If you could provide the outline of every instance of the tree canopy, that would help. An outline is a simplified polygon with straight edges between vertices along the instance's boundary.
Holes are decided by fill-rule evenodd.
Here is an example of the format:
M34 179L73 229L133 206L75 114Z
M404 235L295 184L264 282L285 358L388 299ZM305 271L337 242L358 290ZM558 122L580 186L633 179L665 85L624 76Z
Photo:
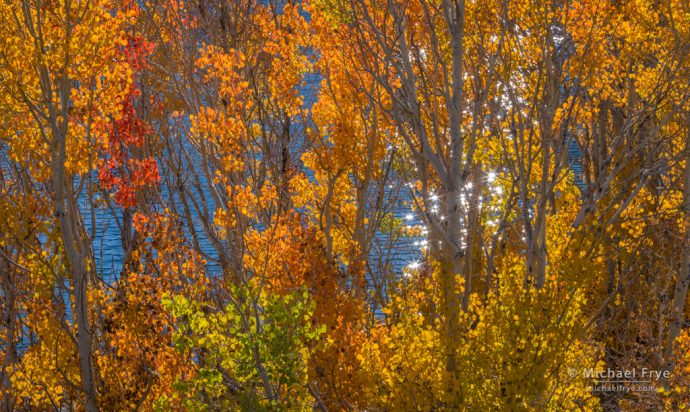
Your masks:
M690 400L690 4L684 0L14 0L0 2L0 361L0 400L3 410L170 411L453 411L688 410Z

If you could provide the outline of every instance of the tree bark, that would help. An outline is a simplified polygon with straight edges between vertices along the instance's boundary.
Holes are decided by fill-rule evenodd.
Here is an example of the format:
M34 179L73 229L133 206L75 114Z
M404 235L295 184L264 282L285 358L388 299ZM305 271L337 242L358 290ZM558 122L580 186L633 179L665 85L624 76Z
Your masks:
M671 312L671 318L666 346L664 354L665 368L669 371L673 369L673 360L674 342L678 335L682 327L684 320L684 309L687 296L688 288L690 284L690 132L686 139L685 150L684 193L682 209L684 225L684 231L682 257L681 265L677 277Z
M12 394L10 376L12 366L17 360L17 344L15 337L17 322L15 305L16 297L16 293L14 284L11 274L10 264L0 253L0 280L2 283L2 291L4 295L4 306L2 315L6 330L6 344L2 368L2 378L1 383L4 394L2 406L2 410L9 412L14 410L15 397Z
M75 233L74 228L80 227L78 206L66 192L66 185L71 184L71 179L66 179L65 167L66 147L66 130L54 130L52 160L52 189L54 198L55 212L67 260L69 270L71 270L73 287L72 292L75 299L74 314L77 321L77 340L82 388L86 397L86 410L90 412L98 410L97 403L97 392L92 358L93 354L92 342L93 338L88 317L88 301L87 296L90 266L89 257L82 239L78 239L79 233Z

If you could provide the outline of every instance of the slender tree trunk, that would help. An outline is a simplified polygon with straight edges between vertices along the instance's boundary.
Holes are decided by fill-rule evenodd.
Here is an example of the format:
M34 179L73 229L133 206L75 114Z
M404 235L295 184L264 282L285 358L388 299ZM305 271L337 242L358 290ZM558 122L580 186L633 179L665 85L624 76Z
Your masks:
M480 257L477 261L481 263L480 252L481 254L481 244L482 236L479 224L480 219L479 212L480 214L479 200L481 196L483 186L480 177L482 168L480 163L476 163L473 167L472 175L474 176L471 192L468 197L470 202L467 213L466 243L465 262L464 266L465 276L465 287L462 299L462 305L463 311L467 311L469 307L469 302L473 287L472 282L472 278L474 271L475 261L475 257Z
M440 281L442 297L442 313L444 321L444 329L442 339L445 355L445 368L450 378L447 389L450 400L455 400L459 397L455 396L461 391L460 383L457 378L458 374L457 349L459 338L459 314L461 309L460 300L457 289L456 276L463 273L462 261L462 257L452 252L446 254L441 261L440 276ZM451 249L444 249L448 252Z
M67 179L65 172L66 144L66 131L54 127L52 162L52 186L55 205L55 214L57 218L62 240L68 263L68 267L71 271L73 285L72 292L75 299L74 315L77 321L77 340L82 388L86 398L86 410L90 412L97 411L97 392L92 358L93 354L92 342L93 338L88 318L88 301L87 296L90 266L88 254L81 239L78 239L79 233L75 233L74 228L79 226L79 212L78 207L66 193L66 185L71 184L71 179Z
M2 368L2 389L4 393L2 406L2 410L9 412L14 410L15 397L12 394L10 376L10 370L12 366L17 360L17 343L15 339L16 323L15 303L16 295L13 282L10 273L10 263L0 254L0 274L2 282L2 291L4 295L5 304L3 310L3 319L6 329L6 344Z
M54 215L56 219L66 257L68 270L72 273L72 293L75 303L74 312L77 322L77 341L82 389L86 397L85 407L88 412L97 411L97 391L92 356L92 332L89 324L87 295L89 275L95 273L90 251L90 241L85 241L87 235L83 228L76 195L67 189L73 186L72 176L66 176L65 164L66 160L66 146L71 106L72 81L69 77L71 58L70 43L74 26L72 4L71 0L64 0L64 9L64 55L60 70L52 73L43 61L39 61L37 69L40 88L45 110L46 127L50 130L51 149L52 197L55 209ZM41 25L45 23L38 17L34 22L34 15L29 2L23 2L22 7L27 28L33 33L37 49L41 52L46 51L46 44L42 36ZM28 99L26 103L35 110L40 110Z
M446 243L441 251L440 280L442 303L442 313L444 321L444 328L442 341L445 354L445 368L449 376L448 389L449 401L456 403L461 397L461 384L458 379L458 372L457 351L460 334L459 323L459 313L463 309L458 289L458 277L465 275L464 256L466 252L462 246L463 239L458 190L451 190L446 195ZM456 404L447 405L452 408L460 407ZM471 284L466 284L464 288L471 289Z
M690 132L686 138L685 155L686 161L684 175L684 194L682 210L684 223L684 234L681 266L677 278L673 301L671 308L672 312L667 341L664 356L665 366L667 370L673 369L673 360L674 342L679 333L684 321L684 308L690 283Z

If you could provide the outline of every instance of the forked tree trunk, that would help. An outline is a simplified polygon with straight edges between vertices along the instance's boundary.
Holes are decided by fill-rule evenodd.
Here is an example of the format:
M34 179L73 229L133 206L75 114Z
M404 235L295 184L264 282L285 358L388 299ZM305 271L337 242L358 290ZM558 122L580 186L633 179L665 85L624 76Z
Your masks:
M97 394L92 357L93 353L92 343L93 338L88 316L88 302L87 295L89 279L89 269L93 270L84 242L77 237L81 234L73 230L79 227L79 213L78 206L66 194L66 184L72 184L71 179L66 179L65 168L66 146L66 130L54 127L52 162L52 187L55 205L55 215L57 219L69 269L72 275L72 291L75 301L74 312L77 322L77 341L82 389L86 398L86 410L90 412L97 411Z

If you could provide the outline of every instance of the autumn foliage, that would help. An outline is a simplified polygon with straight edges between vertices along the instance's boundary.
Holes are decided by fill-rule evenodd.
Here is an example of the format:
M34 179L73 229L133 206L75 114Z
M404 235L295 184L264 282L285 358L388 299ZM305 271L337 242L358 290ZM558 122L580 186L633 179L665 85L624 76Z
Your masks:
M0 395L2 410L285 411L551 411L688 410L690 400L690 11L687 1L371 0L20 0L0 2ZM608 372L637 372L613 382Z

